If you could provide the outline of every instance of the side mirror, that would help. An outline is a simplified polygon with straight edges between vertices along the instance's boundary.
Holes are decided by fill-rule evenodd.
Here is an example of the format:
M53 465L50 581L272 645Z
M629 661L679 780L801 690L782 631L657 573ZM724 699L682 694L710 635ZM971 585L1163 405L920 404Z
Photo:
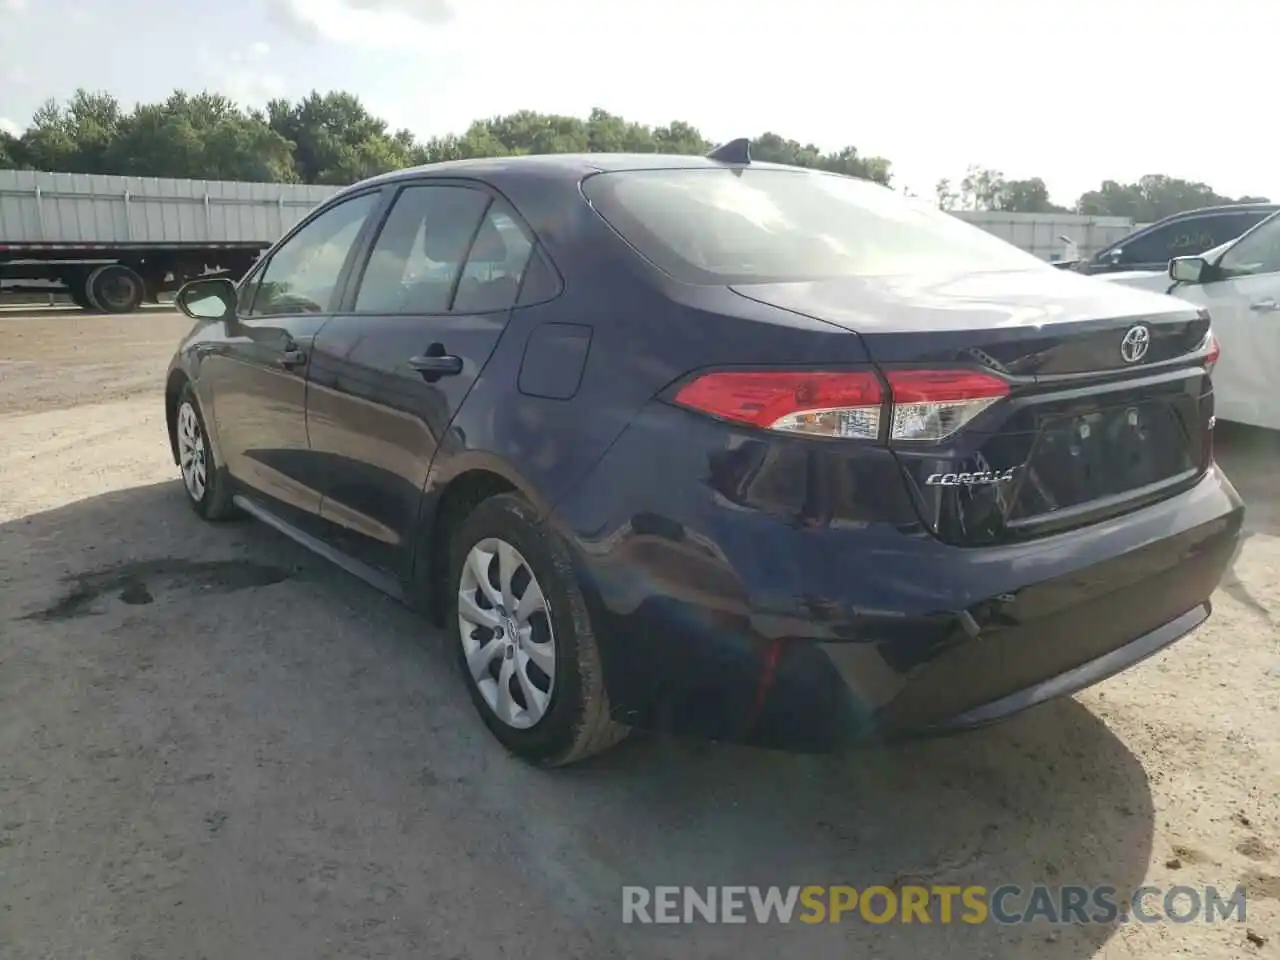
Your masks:
M227 278L209 278L189 281L180 288L175 298L175 304L180 311L192 319L209 321L228 320L235 315L237 295L235 285Z
M1209 268L1208 262L1202 256L1184 256L1174 258L1169 262L1168 271L1170 278L1177 283L1186 283L1193 284L1200 283L1207 273Z

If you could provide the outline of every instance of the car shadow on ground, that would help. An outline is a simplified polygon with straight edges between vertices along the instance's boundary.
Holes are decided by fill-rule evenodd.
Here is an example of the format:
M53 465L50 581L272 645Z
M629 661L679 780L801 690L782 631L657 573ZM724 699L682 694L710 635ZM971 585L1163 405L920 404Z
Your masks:
M1250 537L1258 535L1280 537L1280 432L1228 422L1220 422L1215 429L1215 453L1219 464L1247 504L1243 543L1235 558L1237 562ZM1274 624L1274 618L1268 609L1255 597L1237 574L1234 563L1222 580L1221 589L1238 602Z
M0 588L11 597L0 617L0 660L24 672L25 699L0 682L0 726L37 721L16 715L37 702L42 742L64 744L72 766L77 745L91 735L97 752L116 748L121 766L103 795L167 823L167 843L188 851L168 864L177 912L207 954L233 955L271 914L321 926L325 943L365 951L420 913L425 897L465 926L468 914L433 872L469 877L488 863L527 897L541 898L548 930L586 930L593 954L615 956L772 957L795 947L815 956L1091 957L1117 925L945 925L931 903L931 924L872 924L855 913L836 924L623 926L624 885L871 885L1110 886L1123 896L1144 881L1152 851L1153 804L1146 773L1124 743L1074 699L1050 703L994 728L946 739L836 756L801 756L644 736L577 768L533 770L506 756L474 715L444 639L418 617L255 523L207 526L193 516L176 481L106 494L0 526ZM23 878L54 870L50 857L83 857L73 819L88 809L50 795L28 778L26 789L59 814L56 843L18 851ZM244 844L225 858L207 837L210 814L189 828L181 795L156 788L160 777L217 792L218 844ZM201 924L202 899L257 888L234 926ZM316 886L307 870L326 870L324 911L309 914L296 902ZM77 711L58 713L50 703L66 673L76 673ZM282 957L322 940L301 925L272 951ZM344 942L342 922L359 914L384 923ZM313 848L284 850L262 837L297 837L303 820ZM541 955L511 928L512 955ZM509 936L501 921L479 919L493 941ZM332 880L348 867L359 876L347 889ZM368 894L370 875L396 896ZM1025 892L1006 901L1014 911L1027 907ZM257 832L236 838L247 820Z

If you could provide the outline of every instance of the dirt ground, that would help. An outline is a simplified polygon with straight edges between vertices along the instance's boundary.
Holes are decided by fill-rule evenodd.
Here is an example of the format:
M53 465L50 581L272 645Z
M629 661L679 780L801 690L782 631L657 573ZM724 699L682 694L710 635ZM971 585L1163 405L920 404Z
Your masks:
M644 738L581 768L538 773L509 758L480 726L441 639L412 614L258 524L204 525L189 511L166 446L159 390L165 362L190 322L163 310L113 320L70 311L0 311L0 956L14 960L214 960L356 958L846 957L1234 958L1280 954L1280 437L1223 426L1219 456L1250 505L1248 540L1220 591L1211 623L1160 656L1076 698L1046 705L990 730L945 740L841 757L806 757ZM623 884L893 884L906 878L936 884L1210 885L1248 891L1246 923L982 926L901 924L629 926L620 923Z

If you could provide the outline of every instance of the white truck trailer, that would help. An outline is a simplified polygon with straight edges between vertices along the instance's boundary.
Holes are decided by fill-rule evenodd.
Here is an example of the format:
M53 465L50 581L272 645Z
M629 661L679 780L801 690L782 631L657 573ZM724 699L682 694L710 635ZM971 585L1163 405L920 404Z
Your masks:
M125 314L200 275L218 274L239 280L261 253L316 205L339 189L326 186L183 180L0 170L0 292L64 292L82 309Z

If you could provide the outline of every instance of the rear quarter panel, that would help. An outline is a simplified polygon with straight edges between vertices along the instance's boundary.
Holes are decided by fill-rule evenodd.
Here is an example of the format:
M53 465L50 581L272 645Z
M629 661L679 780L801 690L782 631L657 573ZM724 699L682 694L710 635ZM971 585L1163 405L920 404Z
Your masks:
M495 185L523 214L564 281L561 295L546 302L514 309L497 348L455 419L431 470L427 491L430 497L467 470L486 469L500 474L525 493L544 516L574 488L651 398L673 381L695 369L719 364L865 362L867 356L856 335L825 322L742 299L724 288L694 287L675 283L638 256L586 203L575 184L568 192L563 179L531 176ZM548 324L567 324L590 330L589 348L582 369L566 370L562 379L578 383L570 397L533 396L520 390L521 372L532 337Z

